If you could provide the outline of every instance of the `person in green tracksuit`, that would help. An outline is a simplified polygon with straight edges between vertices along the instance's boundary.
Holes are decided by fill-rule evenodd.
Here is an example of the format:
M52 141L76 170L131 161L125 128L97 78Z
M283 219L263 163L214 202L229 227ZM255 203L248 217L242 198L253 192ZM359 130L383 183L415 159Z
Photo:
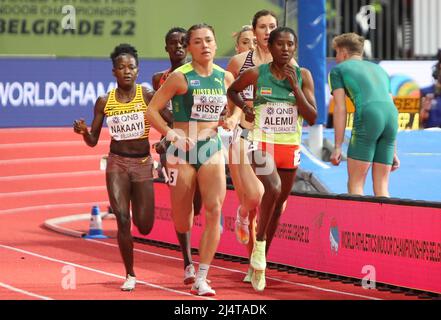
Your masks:
M329 78L331 92L335 101L334 117L335 139L335 147L331 157L331 162L335 165L339 165L342 152L341 148L343 141L347 115L345 101L345 96L349 96L355 107L354 122L347 154L348 158L348 192L352 194L363 195L365 182L368 170L372 166L373 187L375 196L389 196L388 186L390 172L399 167L399 160L396 154L396 138L398 127L398 113L390 93L390 84L388 74L377 64L362 59L363 53L364 38L354 33L346 33L333 38L333 46L336 51L337 66L332 69Z

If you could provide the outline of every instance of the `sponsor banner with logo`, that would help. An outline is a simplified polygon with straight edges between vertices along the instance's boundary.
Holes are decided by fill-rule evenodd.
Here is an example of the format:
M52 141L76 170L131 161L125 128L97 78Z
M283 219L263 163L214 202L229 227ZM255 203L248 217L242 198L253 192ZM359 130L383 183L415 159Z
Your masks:
M376 282L441 293L441 217L441 206L417 206L417 203L403 202L382 203L350 200L341 198L296 196L291 195L286 210L283 214L268 256L268 261L316 271L362 279L370 286ZM167 185L160 183L155 183L156 200L156 216L155 225L150 235L143 236L134 229L133 234L138 237L178 244L171 217L169 191ZM246 247L238 244L234 232L234 226L238 201L234 190L228 190L222 210L223 216L222 223L223 231L218 249L219 253L247 257ZM195 217L192 233L192 247L197 248L202 231L203 217Z
M282 8L275 3L265 0L242 1L232 0L215 1L199 0L184 1L180 0L158 1L150 0L0 0L0 37L1 49L0 54L15 55L51 55L59 57L108 57L115 46L121 43L128 43L136 47L141 58L168 58L164 48L164 36L172 26L180 26L187 28L197 22L206 21L215 28L218 47L217 56L230 56L234 51L234 42L231 38L231 33L237 30L253 16L255 12L264 8L281 14Z

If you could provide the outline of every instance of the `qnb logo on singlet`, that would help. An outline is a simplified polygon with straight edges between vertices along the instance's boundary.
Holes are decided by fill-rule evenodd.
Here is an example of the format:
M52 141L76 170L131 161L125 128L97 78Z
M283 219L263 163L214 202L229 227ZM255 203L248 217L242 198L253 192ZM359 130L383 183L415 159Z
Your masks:
M192 107L191 119L195 120L210 121L219 121L220 116L227 103L227 97L224 95L194 95L193 98L194 103Z
M282 103L273 103L269 102L261 108L260 121L260 126L264 132L271 133L295 133L297 130L297 121L298 115L297 108L294 104Z
M144 135L145 127L144 112L138 112L116 115L108 116L106 121L109 128L109 132L111 136L114 140L127 140L140 138Z

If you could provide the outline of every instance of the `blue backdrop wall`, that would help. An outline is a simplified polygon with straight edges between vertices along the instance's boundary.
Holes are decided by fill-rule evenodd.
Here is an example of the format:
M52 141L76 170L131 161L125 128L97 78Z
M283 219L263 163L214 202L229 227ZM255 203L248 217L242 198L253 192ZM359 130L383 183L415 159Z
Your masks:
M97 97L104 94L110 89L116 86L115 80L112 74L112 65L110 59L24 59L9 58L0 60L0 114L0 128L13 127L34 127L71 126L74 119L84 118L89 125L93 116L93 108ZM169 60L140 60L140 68L138 82L150 88L153 73L169 68ZM220 66L225 67L227 59L216 61Z

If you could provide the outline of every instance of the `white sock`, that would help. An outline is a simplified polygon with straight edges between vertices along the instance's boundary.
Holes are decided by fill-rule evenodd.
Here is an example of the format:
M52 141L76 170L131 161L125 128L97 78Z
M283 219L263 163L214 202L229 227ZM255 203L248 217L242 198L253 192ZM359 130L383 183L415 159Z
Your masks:
M199 268L197 274L197 278L205 281L207 276L210 265L206 264L199 264Z

